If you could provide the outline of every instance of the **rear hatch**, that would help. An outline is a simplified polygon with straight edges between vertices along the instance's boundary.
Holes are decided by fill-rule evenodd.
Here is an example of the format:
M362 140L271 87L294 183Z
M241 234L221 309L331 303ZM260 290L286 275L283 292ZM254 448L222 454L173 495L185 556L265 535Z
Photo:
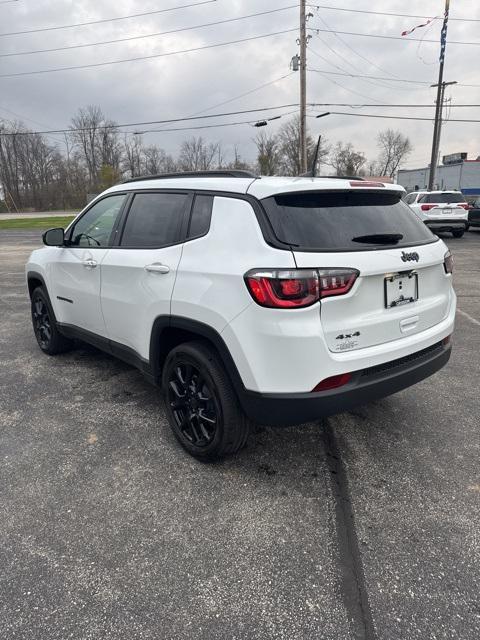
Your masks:
M457 192L427 193L419 200L420 207L427 219L444 217L453 218L457 217L462 219L467 217L467 203L463 195Z
M335 268L356 270L360 273L348 293L322 298L320 306L319 320L329 349L334 352L343 352L372 346L403 338L422 331L442 321L447 315L450 302L451 278L445 273L444 260L446 248L443 242L433 235L401 199L402 192L390 190L353 190L347 191L322 191L282 194L266 198L263 202L276 236L282 242L291 244L297 267L322 270Z

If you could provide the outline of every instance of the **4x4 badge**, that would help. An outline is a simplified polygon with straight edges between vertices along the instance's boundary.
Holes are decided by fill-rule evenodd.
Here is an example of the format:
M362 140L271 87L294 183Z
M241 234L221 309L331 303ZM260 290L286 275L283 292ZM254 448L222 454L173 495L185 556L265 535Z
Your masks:
M355 331L354 333L348 334L341 334L336 337L336 341L337 340L349 339L353 337L357 337L361 335L359 331Z
M419 260L419 254L416 252L407 253L403 250L402 253L401 258L403 262L411 261L415 261L418 262Z

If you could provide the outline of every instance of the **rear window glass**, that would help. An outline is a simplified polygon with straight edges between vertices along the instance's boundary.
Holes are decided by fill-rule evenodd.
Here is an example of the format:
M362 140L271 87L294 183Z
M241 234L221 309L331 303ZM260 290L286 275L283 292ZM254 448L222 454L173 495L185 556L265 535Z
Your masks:
M397 240L393 246L398 247L433 242L437 239L409 207L402 201L400 192L360 192L343 191L339 192L315 192L280 194L263 200L266 211L278 240L307 250L330 251L359 251L377 247L388 248L393 244L385 244L385 238L396 236Z
M420 198L418 202L427 203L454 203L465 202L465 198L462 194L456 193L451 193L435 194L429 193Z

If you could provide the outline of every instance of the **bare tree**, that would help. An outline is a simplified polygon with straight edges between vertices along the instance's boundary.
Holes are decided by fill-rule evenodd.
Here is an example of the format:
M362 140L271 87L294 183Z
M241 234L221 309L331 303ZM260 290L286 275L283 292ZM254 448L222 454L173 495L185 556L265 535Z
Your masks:
M142 175L142 163L144 152L141 135L133 135L129 140L129 135L125 133L123 146L124 154L123 166L129 175L129 177L136 177Z
M107 120L98 106L89 105L85 108L80 108L71 121L71 137L75 147L80 153L86 165L88 172L90 188L98 190L100 179L100 170L105 165L111 166L114 172L118 172L120 167L121 151L117 130L113 121Z
M179 160L179 164L182 171L202 171L214 168L215 164L215 158L218 158L218 165L221 161L221 149L219 143L211 143L207 144L202 137L193 137L183 142L180 149Z
M300 151L300 120L299 116L295 116L284 124L281 128L278 135L280 154L280 168L283 174L288 175L298 176L301 171L299 149ZM307 166L311 168L315 151L316 144L312 137L307 133ZM317 163L321 165L328 154L328 145L323 139L319 151Z
M257 160L259 171L261 175L273 175L277 174L280 166L280 156L279 141L277 136L263 132L258 133L254 141L257 148Z
M380 168L379 175L389 176L393 178L402 161L405 160L412 150L412 146L408 137L403 135L401 132L390 129L386 129L377 136L377 145L380 149L379 166Z
M227 164L227 168L231 169L250 170L252 169L248 162L243 160L238 150L237 145L234 145L233 154L233 160Z
M355 151L351 143L343 144L342 142L338 142L331 154L329 163L335 170L337 175L358 175L360 171L366 162L366 156L361 152Z

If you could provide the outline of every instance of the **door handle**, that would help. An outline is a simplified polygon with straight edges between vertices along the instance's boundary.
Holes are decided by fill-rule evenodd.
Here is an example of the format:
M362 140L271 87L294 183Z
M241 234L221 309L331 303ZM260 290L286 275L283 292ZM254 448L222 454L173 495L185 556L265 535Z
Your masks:
M87 259L82 261L82 265L87 268L95 268L97 265L98 264L96 260L92 259Z
M148 272L167 274L170 270L169 266L159 263L152 263L154 264L147 265L143 268Z

